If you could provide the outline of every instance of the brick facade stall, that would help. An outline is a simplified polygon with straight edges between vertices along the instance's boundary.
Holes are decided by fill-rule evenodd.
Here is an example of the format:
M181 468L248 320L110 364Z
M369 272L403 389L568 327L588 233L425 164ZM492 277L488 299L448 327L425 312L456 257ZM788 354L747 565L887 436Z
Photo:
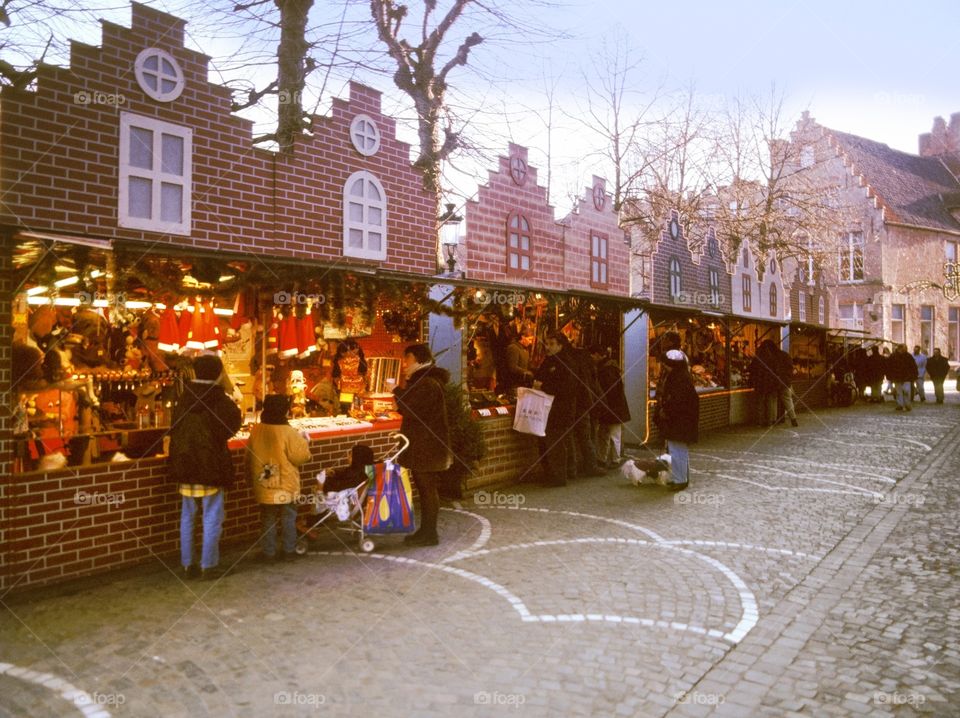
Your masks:
M130 463L94 466L50 473L21 475L5 483L4 573L0 577L3 591L20 590L145 563L160 557L171 568L179 565L179 526L181 501L176 486L168 480L165 458L153 458ZM391 452L396 443L389 437L399 427L396 421L364 431L347 431L326 437L320 435L311 442L312 459L300 469L304 492L313 492L317 471L347 465L349 449L357 442L370 443L378 459ZM227 491L222 547L252 548L260 529L259 511L244 470L244 448L235 448L232 452L237 471L237 487Z
M539 454L537 437L513 431L513 411L511 407L509 415L495 415L483 418L474 412L475 419L480 421L486 448L486 454L478 467L467 478L464 483L465 492L470 493L483 489L502 486L539 477L538 460Z
M382 115L379 92L351 82L349 100L336 100L330 117L312 117L311 132L297 137L290 151L275 153L253 146L252 123L231 114L231 90L208 82L208 57L184 47L185 21L134 2L130 29L103 22L101 48L73 42L69 68L42 66L35 91L2 90L2 122L0 126L0 182L4 201L0 211L0 224L23 230L145 242L156 252L167 246L296 258L316 262L376 266L384 269L430 275L436 272L436 198L423 190L420 175L412 168L409 145L396 140L394 119ZM152 57L163 80L180 89L158 97L141 78Z

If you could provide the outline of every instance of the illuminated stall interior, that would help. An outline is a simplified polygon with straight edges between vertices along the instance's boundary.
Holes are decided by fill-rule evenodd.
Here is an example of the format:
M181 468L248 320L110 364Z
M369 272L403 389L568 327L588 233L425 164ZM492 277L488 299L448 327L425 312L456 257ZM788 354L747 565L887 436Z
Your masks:
M242 440L255 419L265 393L290 394L294 425L312 432L330 432L398 418L390 391L400 379L403 347L422 338L425 314L430 308L426 285L395 278L305 267L294 263L265 265L261 260L160 256L92 241L81 244L20 238L14 253L13 372L15 471L22 472L136 459L164 453L164 436L182 383L191 378L193 358L205 352L216 352L225 363L226 387L244 411L245 426L236 439Z

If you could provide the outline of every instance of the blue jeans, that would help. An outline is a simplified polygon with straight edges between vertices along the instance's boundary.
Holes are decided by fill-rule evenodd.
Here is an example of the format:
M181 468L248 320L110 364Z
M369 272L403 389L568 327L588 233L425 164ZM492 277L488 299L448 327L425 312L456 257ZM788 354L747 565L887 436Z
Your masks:
M219 542L224 516L225 490L221 489L214 494L200 498L182 496L181 528L181 563L185 568L193 564L193 541L198 502L202 502L202 516L203 538L200 567L204 569L216 567L219 563Z
M283 553L288 554L295 553L296 541L296 525L297 511L295 505L291 503L284 504L261 504L261 543L264 556L275 557L277 548L276 543L277 526L279 514Z
M913 384L910 380L903 382L894 382L896 401L899 408L908 409L912 406L912 394Z
M686 443L669 440L666 440L667 450L671 458L671 482L677 484L686 484L689 480L689 447Z

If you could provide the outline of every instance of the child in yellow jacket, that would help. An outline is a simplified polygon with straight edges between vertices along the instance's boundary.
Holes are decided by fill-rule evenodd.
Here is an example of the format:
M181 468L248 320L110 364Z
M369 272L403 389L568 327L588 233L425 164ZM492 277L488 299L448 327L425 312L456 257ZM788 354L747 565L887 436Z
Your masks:
M247 447L247 461L254 495L261 509L262 529L262 558L269 560L277 558L276 533L279 519L284 561L295 558L297 502L301 486L299 468L311 458L308 440L289 424L287 418L291 403L287 396L275 394L265 397L260 423L252 428Z

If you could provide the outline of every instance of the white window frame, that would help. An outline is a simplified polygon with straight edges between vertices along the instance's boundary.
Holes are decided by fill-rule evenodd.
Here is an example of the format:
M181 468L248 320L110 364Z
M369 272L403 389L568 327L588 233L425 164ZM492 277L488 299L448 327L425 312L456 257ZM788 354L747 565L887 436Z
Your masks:
M159 102L171 102L175 100L181 95L185 85L184 73L175 58L164 50L155 47L142 50L138 55L135 61L135 76L140 87L148 96ZM146 70L145 65L148 59L154 56L158 57L158 68L156 72ZM157 77L158 85L156 89L151 88L144 79L144 75L148 73ZM175 88L167 92L163 92L162 83L163 79L175 81ZM169 63L175 72L172 76L163 73L163 62Z
M720 305L720 289L719 270L715 268L709 268L708 273L708 286L710 298L710 303L715 306Z
M960 306L948 306L948 343L946 356L951 359L957 359L960 355Z
M682 270L679 260L675 257L670 257L668 265L669 291L671 300L678 300L683 290L682 277Z
M806 322L807 296L805 292L801 291L798 294L798 321L802 322Z
M936 315L936 305L920 305L920 336L917 342L920 346L922 351L928 354L932 353L932 349L935 345ZM925 310L929 310L929 319L924 317Z
M118 227L185 235L191 234L192 182L192 129L151 118L121 111L120 116L118 162L119 185L118 190ZM154 133L153 148L154 168L149 170L129 165L129 156L131 127L148 130ZM132 176L150 180L152 184L152 218L130 216L129 211L129 181ZM166 174L162 172L162 134L180 137L183 142L183 175ZM180 222L166 222L160 219L161 207L161 183L176 184L182 186L182 209Z
M825 300L823 296L820 296L818 303L818 323L822 325L826 324L825 319Z
M769 315L773 318L778 316L779 293L777 289L777 285L773 283L769 284L768 297L768 305Z
M906 344L906 325L905 321L906 313L906 304L892 304L890 316L891 318L891 338L893 342ZM895 316L898 309L900 313L899 317Z
M752 275L744 274L741 280L741 307L743 312L752 312L752 290L753 280Z
M958 259L958 242L947 240L945 243L945 261L957 263Z
M387 225L388 199L382 185L375 175L368 171L362 170L352 174L344 184L343 193L343 256L382 261L386 259L388 238ZM350 220L349 208L352 201L356 199L348 193L357 180L364 180L363 213L363 220L357 221ZM363 240L361 248L350 246L350 232L353 228L363 231ZM381 246L379 250L369 249L369 233L375 229L381 234ZM381 219L381 225L371 225L367 221L370 208L380 209ZM367 183L371 183L376 187L382 199L378 202L370 200L366 195Z
M356 150L362 155L367 156L373 156L379 151L381 143L381 134L377 123L369 116L365 114L359 114L351 120L350 135L351 141ZM368 145L367 140L372 140L372 145Z
M848 231L840 238L843 246L839 253L838 260L838 278L841 283L860 283L865 281L866 276L864 263L865 259L865 239L862 231ZM856 277L856 262L859 249L860 276Z

